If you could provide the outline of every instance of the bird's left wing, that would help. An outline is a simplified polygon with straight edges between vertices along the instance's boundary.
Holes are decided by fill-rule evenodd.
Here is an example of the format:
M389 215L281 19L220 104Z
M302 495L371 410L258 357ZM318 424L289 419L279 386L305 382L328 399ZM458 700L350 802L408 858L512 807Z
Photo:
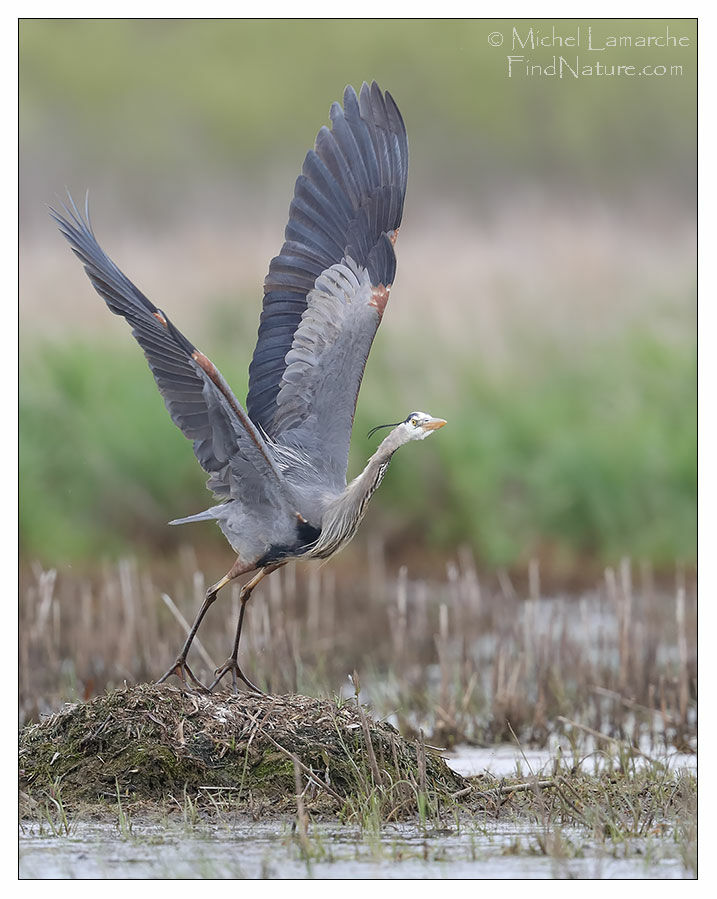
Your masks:
M364 367L394 279L396 263L393 247L401 220L407 180L408 150L405 126L393 98L375 84L364 84L358 97L351 86L345 90L343 108L336 102L331 109L332 129L322 128L297 180L282 253L272 261L266 281L259 336L250 370L247 411L275 442L298 449L322 482L339 489L344 486L353 418Z
M345 485L350 439L358 393L369 352L387 301L392 278L372 277L370 271L348 256L322 273L307 298L307 308L295 333L292 346L285 359L286 364L276 401L275 424L279 433L277 441L299 448L320 475L320 479L340 489ZM393 273L395 260L390 242L384 235L384 240L378 243L374 257L381 262L373 270Z

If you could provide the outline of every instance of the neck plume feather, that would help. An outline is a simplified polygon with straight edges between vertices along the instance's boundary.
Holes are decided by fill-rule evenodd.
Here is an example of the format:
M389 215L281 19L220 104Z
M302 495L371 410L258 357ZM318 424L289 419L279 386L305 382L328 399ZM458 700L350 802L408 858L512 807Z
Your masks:
M353 538L364 515L369 501L381 483L394 453L402 443L396 429L384 439L368 462L362 473L349 483L344 492L327 510L324 516L321 535L313 548L307 553L308 557L327 559L339 551Z

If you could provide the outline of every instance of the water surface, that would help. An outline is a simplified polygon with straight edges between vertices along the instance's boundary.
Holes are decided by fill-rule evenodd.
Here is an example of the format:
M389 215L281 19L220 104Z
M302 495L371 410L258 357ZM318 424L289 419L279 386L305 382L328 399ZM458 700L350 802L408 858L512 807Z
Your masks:
M310 824L308 854L304 854L290 815L271 821L254 822L246 816L228 818L222 823L203 821L191 824L179 808L160 823L130 819L131 830L117 822L70 821L71 834L52 835L47 824L26 826L20 837L20 878L407 878L691 878L674 840L652 837L624 839L618 842L598 841L576 827L547 831L538 824L492 818L486 813L449 821L440 829L412 824L387 825L375 832L323 821ZM515 774L518 764L523 774L549 775L552 763L550 750L521 750L513 745L486 748L462 747L447 757L448 763L464 776L488 772L496 776ZM681 758L685 768L695 765L692 755Z

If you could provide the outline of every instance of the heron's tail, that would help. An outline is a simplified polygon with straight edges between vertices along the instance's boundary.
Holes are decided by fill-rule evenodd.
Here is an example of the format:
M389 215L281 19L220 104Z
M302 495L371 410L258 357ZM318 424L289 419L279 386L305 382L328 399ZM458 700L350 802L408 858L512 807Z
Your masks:
M197 514L182 518L173 520L168 523L171 525L178 525L195 522L209 520L215 520L218 518L217 511L217 507L213 507Z

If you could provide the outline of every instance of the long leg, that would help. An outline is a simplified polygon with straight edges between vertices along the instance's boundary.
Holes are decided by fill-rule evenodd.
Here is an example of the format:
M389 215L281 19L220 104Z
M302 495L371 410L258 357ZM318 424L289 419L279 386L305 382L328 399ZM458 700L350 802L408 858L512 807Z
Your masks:
M206 591L205 598L184 644L174 663L156 683L161 684L175 673L186 685L185 673L196 686L203 690L207 689L195 676L189 667L186 661L189 650L204 617L206 613L215 600L221 588L238 576L251 569L244 565L243 566L238 558L228 573Z
M186 684L185 671L193 683L201 689L204 689L203 685L197 679L187 664L186 659L192 642L206 613L216 598L216 592L212 593L208 591L206 595L202 606L197 615L187 638L180 652L172 666L155 682L160 685L175 673Z
M240 593L241 606L234 643L232 656L215 672L215 678L208 688L211 692L228 672L232 673L233 690L237 693L237 678L241 679L253 692L262 693L244 674L238 664L238 653L246 605L254 589L264 577L283 566L287 562L280 562L261 569L252 579L245 584Z

